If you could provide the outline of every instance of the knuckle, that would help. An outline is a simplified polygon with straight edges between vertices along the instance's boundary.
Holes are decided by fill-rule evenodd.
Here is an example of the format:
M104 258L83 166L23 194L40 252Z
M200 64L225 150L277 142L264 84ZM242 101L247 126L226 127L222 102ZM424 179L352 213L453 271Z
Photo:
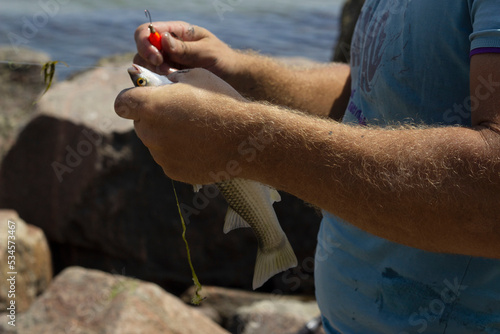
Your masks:
M196 26L193 25L189 25L187 29L186 34L190 39L193 39L195 35L195 30Z
M181 43L181 47L182 51L180 57L181 55L181 59L186 60L190 59L191 57L190 53L190 49L188 45L183 41Z

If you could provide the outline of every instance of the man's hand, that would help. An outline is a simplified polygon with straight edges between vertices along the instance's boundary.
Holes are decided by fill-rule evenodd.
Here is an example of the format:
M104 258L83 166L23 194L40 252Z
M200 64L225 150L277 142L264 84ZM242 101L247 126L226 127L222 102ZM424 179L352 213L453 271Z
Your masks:
M206 29L180 21L173 22L154 22L153 25L162 37L162 52L158 51L148 40L149 34L148 24L143 24L136 29L135 36L138 52L133 62L160 74L169 74L174 69L197 68L205 68L218 76L227 82L242 94L256 100L263 100L318 115L329 116L335 119L341 119L346 107L350 92L350 85L348 80L350 73L348 66L339 64L318 66L300 70L289 68L268 57L261 56L232 49Z
M225 77L234 65L234 61L237 53L206 29L180 21L174 22L157 22L153 23L154 27L160 33L163 51L161 52L149 42L148 37L150 33L148 28L148 24L144 24L138 27L135 33L135 39L137 46L138 53L134 59L134 63L138 64L158 73L163 74L167 74L172 68L179 69L200 67L207 69L212 72L221 77Z
M238 143L242 141L237 135L246 131L234 131L238 124L244 123L250 126L252 115L248 115L244 107L248 102L228 84L207 70L201 69L193 69L171 73L168 78L176 84L154 87L144 87L128 89L120 93L115 102L115 110L119 116L134 120L135 129L139 137L149 149L156 162L163 168L165 173L171 178L193 184L205 184L215 182L209 175L211 171L215 173L224 170L227 162L237 158Z

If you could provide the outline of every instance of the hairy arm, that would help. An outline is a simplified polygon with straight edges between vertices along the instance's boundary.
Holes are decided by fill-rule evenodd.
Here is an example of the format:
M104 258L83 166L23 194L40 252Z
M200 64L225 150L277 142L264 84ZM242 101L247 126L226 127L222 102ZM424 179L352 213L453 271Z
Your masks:
M473 128L458 127L379 129L349 126L290 113L269 112L268 108L255 105L252 112L266 119L264 124L274 124L267 131L268 138L264 142L269 143L256 159L247 163L244 169L245 176L282 189L333 213L370 233L404 244L426 250L500 258L500 94L490 90L500 90L500 55L477 55L472 58L471 71L471 95L481 95L480 104L473 114ZM485 80L494 83L489 87L484 86Z
M369 232L396 242L426 250L500 258L500 93L500 54L482 54L471 58L470 92L479 102L472 115L472 127L441 127L384 129L350 126L264 103L248 102L229 85L207 71L201 69L173 73L170 78L178 84L134 89L120 93L115 104L115 110L120 115L134 120L137 133L168 176L194 185L217 182L209 172L229 170L231 176L257 180L293 194L332 213Z
M235 51L239 54L235 57L239 61L234 65L235 69L230 76L222 77L244 95L259 100L267 101L279 105L321 116L328 116L336 120L341 119L347 106L350 95L350 70L348 65L339 63L323 64L305 68L286 66L273 59L253 53L247 53Z

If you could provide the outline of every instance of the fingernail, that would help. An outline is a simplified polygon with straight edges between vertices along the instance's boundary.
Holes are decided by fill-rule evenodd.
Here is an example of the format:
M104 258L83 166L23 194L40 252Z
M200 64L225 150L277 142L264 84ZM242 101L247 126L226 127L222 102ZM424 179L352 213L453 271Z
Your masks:
M164 34L167 39L169 46L170 49L173 50L175 49L175 41L172 37L171 34L169 34L168 32Z
M156 66L159 66L161 64L161 60L159 55L156 53L154 53L150 55L148 59L150 63Z

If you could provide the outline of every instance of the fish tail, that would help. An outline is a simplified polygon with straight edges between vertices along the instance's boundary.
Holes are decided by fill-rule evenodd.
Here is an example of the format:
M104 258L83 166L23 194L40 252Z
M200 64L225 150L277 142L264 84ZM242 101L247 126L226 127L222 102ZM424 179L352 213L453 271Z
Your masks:
M293 250L286 236L284 236L284 241L280 247L272 251L265 252L259 247L257 252L257 256L254 273L253 284L253 288L254 290L260 287L270 278L274 275L293 267L297 266L298 262Z

